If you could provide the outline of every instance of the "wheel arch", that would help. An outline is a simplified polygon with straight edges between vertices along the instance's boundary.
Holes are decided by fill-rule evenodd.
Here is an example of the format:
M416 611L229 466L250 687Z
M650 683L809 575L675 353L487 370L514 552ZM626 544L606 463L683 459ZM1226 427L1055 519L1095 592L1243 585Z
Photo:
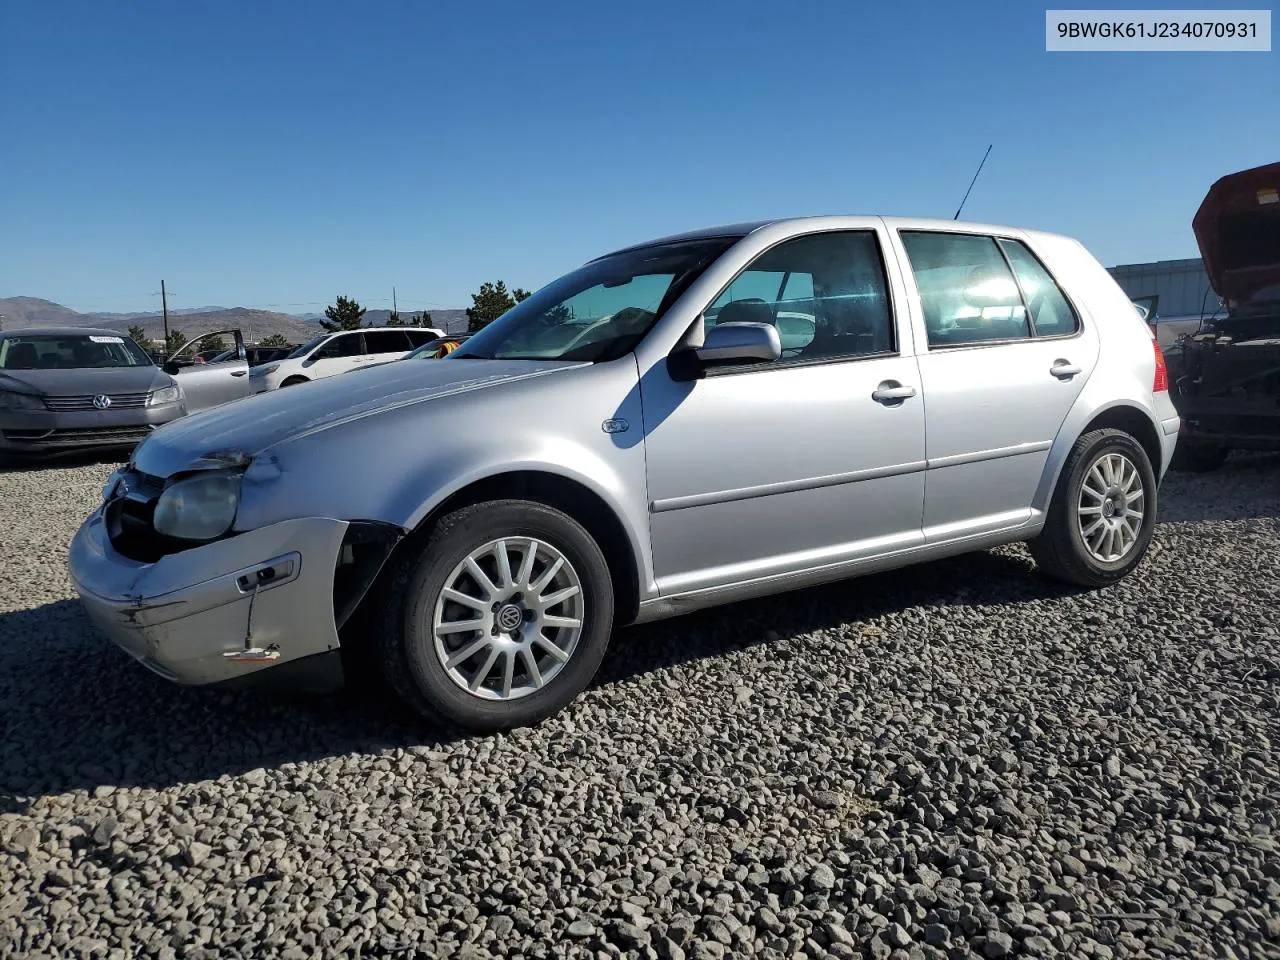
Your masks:
M393 551L392 561L417 549L444 516L467 506L498 499L521 499L534 501L561 511L581 524L601 548L609 568L615 595L615 618L618 626L634 621L638 613L641 589L641 561L623 520L601 494L576 478L542 469L518 469L493 474L473 480L447 495L427 511ZM393 562L388 562L383 569L393 569Z
M1122 430L1135 438L1147 455L1157 478L1162 476L1164 465L1160 430L1151 413L1132 401L1119 400L1093 412L1089 419L1077 429L1061 431L1051 450L1046 469L1036 496L1035 506L1046 513L1068 455L1078 438L1095 430L1109 428Z

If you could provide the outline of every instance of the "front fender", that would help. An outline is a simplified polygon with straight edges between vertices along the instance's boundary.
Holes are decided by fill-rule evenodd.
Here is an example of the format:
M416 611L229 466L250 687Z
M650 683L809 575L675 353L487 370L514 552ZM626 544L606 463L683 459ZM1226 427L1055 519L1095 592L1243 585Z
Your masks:
M612 362L574 368L555 375L500 385L391 410L282 444L259 456L246 474L244 497L236 522L237 529L250 529L291 516L320 516L385 522L410 532L445 501L472 484L513 472L532 471L561 477L591 490L612 510L626 532L641 577L640 590L645 596L652 585L642 418L634 356ZM627 422L622 432L605 433L603 422Z

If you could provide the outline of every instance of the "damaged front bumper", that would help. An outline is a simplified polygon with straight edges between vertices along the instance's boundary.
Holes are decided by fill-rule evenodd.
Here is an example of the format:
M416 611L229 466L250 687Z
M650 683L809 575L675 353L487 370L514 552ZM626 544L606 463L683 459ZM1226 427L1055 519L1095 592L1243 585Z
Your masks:
M308 687L332 687L341 683L341 669L306 670L319 659L336 665L339 641L334 612L334 575L349 523L336 519L308 518L287 520L169 555L150 563L131 560L112 548L101 508L82 525L71 545L67 567L90 619L115 643L154 672L177 683L195 685L243 681L263 672L308 674Z

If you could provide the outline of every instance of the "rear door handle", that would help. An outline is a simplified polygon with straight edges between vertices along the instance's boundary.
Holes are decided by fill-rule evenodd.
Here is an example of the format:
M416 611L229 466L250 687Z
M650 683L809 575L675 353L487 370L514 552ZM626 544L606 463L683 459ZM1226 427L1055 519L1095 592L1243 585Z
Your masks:
M883 381L872 394L872 399L882 404L889 405L896 405L916 395L916 388L909 386L905 386L895 381Z
M1066 380L1080 374L1082 370L1079 366L1071 363L1064 359L1059 359L1054 362L1050 369L1050 374L1058 378Z

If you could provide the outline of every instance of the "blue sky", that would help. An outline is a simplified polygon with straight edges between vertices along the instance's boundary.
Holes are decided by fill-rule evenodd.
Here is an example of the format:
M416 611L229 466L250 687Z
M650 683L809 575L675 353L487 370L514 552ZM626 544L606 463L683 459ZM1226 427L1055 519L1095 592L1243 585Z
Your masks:
M988 142L996 145L964 212L966 218L1038 227L1079 236L1106 264L1197 255L1189 220L1209 184L1221 174L1280 159L1280 53L1081 54L1044 52L1044 4L651 1L646 3L242 2L189 3L8 0L0 6L0 132L0 296L39 295L86 311L156 308L161 277L175 293L171 306L252 305L303 313L346 293L373 307L388 305L394 284L402 309L459 306L486 279L533 288L609 248L688 228L772 216L835 212L951 216Z

